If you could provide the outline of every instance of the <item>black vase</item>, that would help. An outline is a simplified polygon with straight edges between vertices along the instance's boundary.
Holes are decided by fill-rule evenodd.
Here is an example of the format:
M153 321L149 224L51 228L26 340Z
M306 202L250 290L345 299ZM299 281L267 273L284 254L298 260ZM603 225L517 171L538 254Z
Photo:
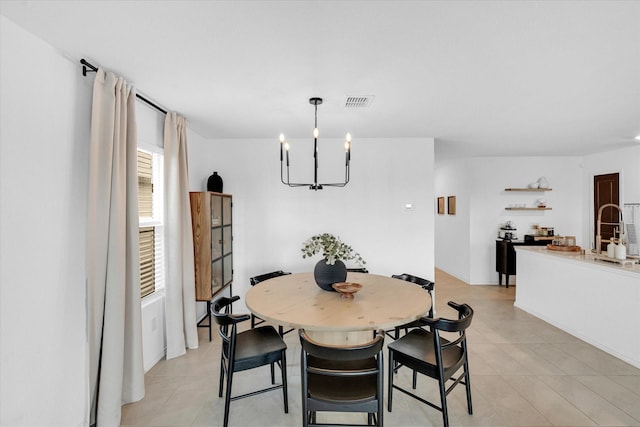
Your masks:
M221 177L219 176L217 172L215 172L208 178L207 185L207 191L222 193L223 191L223 181Z
M347 274L347 270L346 266L342 261L336 260L334 265L327 264L325 259L321 259L316 265L314 269L314 278L318 286L324 290L331 291L335 291L332 286L334 283L343 282L346 280Z

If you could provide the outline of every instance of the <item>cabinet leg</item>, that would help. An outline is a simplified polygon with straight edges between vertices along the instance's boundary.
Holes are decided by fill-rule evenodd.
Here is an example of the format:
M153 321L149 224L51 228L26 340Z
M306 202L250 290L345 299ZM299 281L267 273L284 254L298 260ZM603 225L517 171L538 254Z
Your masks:
M207 305L206 310L206 314L204 318L202 319L197 323L197 327L204 327L208 328L209 336L209 341L213 340L212 339L212 323L211 306L211 302L207 300L206 305ZM208 324L203 324L203 323L206 318L208 320Z
M506 288L509 288L509 274L506 274L506 283L505 281Z
M503 285L502 284L502 273L499 273L499 286Z
M209 300L207 303L208 323L209 340L211 343L212 339L212 326L211 307L211 303Z

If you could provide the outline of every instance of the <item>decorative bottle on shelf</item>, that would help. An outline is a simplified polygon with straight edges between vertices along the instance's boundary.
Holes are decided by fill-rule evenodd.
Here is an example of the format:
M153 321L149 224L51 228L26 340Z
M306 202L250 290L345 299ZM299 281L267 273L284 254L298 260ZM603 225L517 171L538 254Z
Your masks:
M222 193L223 191L223 181L221 177L219 176L217 172L215 172L208 178L207 185L207 191Z

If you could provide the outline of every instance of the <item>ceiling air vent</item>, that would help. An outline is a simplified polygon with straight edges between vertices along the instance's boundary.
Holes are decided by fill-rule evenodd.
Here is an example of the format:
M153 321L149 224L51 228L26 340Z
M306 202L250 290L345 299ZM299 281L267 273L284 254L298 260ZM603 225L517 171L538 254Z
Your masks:
M366 108L370 106L373 101L375 97L374 95L362 95L360 96L347 96L345 103L345 108Z

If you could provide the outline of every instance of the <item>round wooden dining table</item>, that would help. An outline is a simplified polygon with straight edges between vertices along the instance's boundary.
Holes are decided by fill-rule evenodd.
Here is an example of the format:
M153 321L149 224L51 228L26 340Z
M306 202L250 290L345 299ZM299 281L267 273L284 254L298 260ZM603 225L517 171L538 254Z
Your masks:
M261 282L250 288L246 295L245 303L253 314L273 324L294 328L303 329L315 340L327 344L340 344L349 345L365 343L373 338L372 331L380 329L388 330L420 318L427 313L432 303L429 294L419 286L409 282L380 275L348 272L347 281L363 285L352 299L345 299L337 292L323 290L316 284L312 273L300 273L281 276Z

